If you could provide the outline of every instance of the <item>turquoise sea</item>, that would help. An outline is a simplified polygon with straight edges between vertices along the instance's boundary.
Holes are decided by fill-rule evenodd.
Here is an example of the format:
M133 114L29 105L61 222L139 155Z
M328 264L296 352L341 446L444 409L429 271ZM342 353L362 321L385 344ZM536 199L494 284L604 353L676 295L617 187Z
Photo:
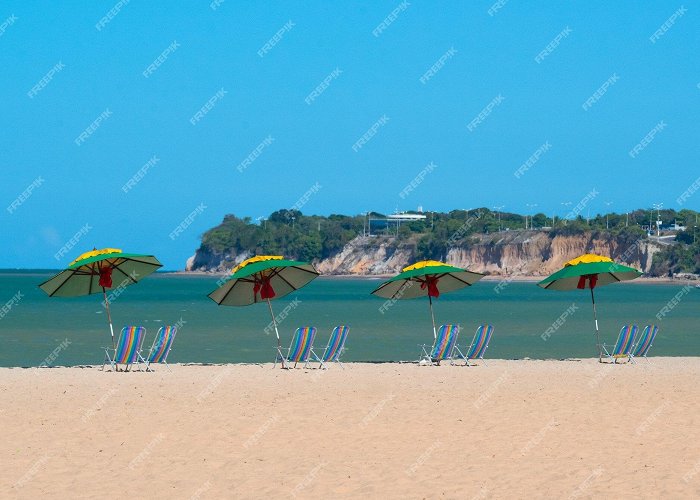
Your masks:
M169 360L173 362L219 363L224 362L271 362L274 357L275 336L264 333L271 317L265 304L242 307L218 306L206 296L216 287L217 277L155 274L128 288L111 305L116 329L128 324L144 325L149 332L144 347L150 347L155 332L162 325L183 322ZM594 357L596 353L589 290L566 292L546 291L530 283L509 282L498 294L495 290L498 282L482 281L467 289L443 295L434 302L437 324L452 322L462 325L461 344L469 343L478 324L488 321L496 327L487 358L540 358ZM432 330L427 299L398 300L383 313L379 310L386 301L369 294L381 280L319 278L298 292L272 302L278 315L288 305L289 313L279 326L283 345L287 345L296 326L312 325L318 328L316 350L321 352L334 325L347 323L351 328L345 359L349 361L389 361L418 359L419 344L432 342ZM51 276L51 272L29 271L0 271L0 309L18 293L22 296L12 308L0 311L0 366L39 366L57 349L53 365L101 364L104 354L101 348L111 344L105 311L101 305L101 295L76 298L49 298L36 286ZM642 325L655 322L661 327L650 356L700 356L700 288L684 289L683 285L626 283L607 286L595 290L602 338L606 343L614 343L621 324L632 322ZM547 341L540 337L573 303L577 308ZM677 304L660 322L655 316L675 296L681 297Z

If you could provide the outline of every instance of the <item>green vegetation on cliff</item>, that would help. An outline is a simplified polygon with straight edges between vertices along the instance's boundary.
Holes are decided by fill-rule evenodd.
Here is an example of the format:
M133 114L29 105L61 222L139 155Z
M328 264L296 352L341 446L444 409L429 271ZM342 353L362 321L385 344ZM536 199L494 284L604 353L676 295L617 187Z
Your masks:
M541 213L529 216L480 208L471 211L455 210L448 213L428 212L423 220L400 223L372 221L372 234L389 238L398 243L414 243L416 259L442 259L450 247L468 247L476 234L487 234L511 230L534 229L546 229L552 238L556 236L574 236L589 233L598 238L617 238L620 244L629 245L647 237L645 229L659 217L666 225L675 223L687 227L685 231L676 232L676 238L667 240L668 245L654 256L651 274L660 275L681 272L700 273L700 238L697 212L686 210L679 211L663 210L658 214L649 210L635 210L625 214L600 214L587 220L580 216L569 220L548 217ZM328 216L303 215L300 211L283 209L272 213L268 219L255 223L248 217L241 218L226 214L222 223L203 234L198 256L216 256L220 261L232 263L234 257L243 254L282 254L288 257L308 261L328 258L338 253L352 239L366 231L368 218L362 215L348 216L335 214ZM383 218L378 214L372 214L372 218Z

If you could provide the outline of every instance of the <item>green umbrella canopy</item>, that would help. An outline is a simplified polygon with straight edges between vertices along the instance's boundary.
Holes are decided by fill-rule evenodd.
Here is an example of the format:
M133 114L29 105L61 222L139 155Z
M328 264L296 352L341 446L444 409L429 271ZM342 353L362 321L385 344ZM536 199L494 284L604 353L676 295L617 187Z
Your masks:
M608 257L592 254L585 254L567 262L563 268L537 284L544 289L564 291L589 288L590 290L595 325L596 339L599 355L599 361L602 361L602 348L599 331L594 293L596 287L638 278L642 273L636 269L618 264Z
M109 323L113 348L114 346L114 332L107 294L108 289L125 287L138 282L142 278L152 273L163 265L154 256L124 253L119 249L105 248L84 253L71 263L67 268L38 286L51 297L72 297L88 295L96 293L102 293Z
M309 263L284 259L282 256L257 256L246 260L233 269L227 281L207 296L220 305L237 306L245 306L262 302L267 302L272 321L277 339L277 355L281 362L282 368L286 368L285 359L282 353L280 337L275 316L270 301L275 298L280 298L304 286L320 275L317 270Z
M109 274L113 283L109 286L105 286L106 289L127 286L136 282L163 266L155 256L147 255L124 253L117 249L109 248L100 250L95 250L83 254L70 264L67 268L38 286L51 297L73 297L105 292L100 284L101 277Z
M383 283L371 293L380 297L391 299L408 299L428 296L431 288L431 281L436 286L438 294L454 291L471 285L481 279L485 275L435 261L423 261L404 268L403 272Z
M283 259L281 256L259 256L248 259L235 268L225 283L208 295L213 300L219 305L242 306L263 302L268 299L280 298L304 286L320 275L310 263Z
M428 297L433 328L434 338L438 338L433 310L432 297L439 297L440 293L454 291L471 285L483 277L483 274L472 272L437 261L428 260L419 262L404 268L400 274L383 283L371 293L380 297L394 300L401 299L408 299L420 297Z
M595 276L593 287L631 280L641 276L641 272L633 268L618 264L607 258L588 254L568 262L561 270L559 270L537 284L541 287L547 289L563 291L587 288L591 288L591 279L586 277ZM594 260L595 257L603 260Z

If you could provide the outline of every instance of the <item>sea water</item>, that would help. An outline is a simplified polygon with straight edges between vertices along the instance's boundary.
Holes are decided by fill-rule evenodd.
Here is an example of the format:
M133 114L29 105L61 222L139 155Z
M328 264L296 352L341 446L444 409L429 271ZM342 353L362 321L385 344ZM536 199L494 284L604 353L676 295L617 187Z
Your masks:
M144 348L147 352L160 326L179 323L179 328L169 362L223 363L228 362L272 362L277 342L267 303L241 307L219 306L206 296L215 289L218 276L162 274L151 275L126 290L110 304L116 336L124 325L143 325L148 330ZM486 358L546 358L593 357L597 355L590 290L560 291L543 290L533 282L481 281L470 287L441 296L433 301L436 324L457 323L461 326L459 344L468 346L479 323L494 324L495 330ZM382 280L320 277L294 293L271 302L278 318L282 347L288 346L295 328L309 325L318 328L314 349L320 356L334 326L342 324L350 325L345 361L393 361L418 359L421 344L431 344L434 338L427 297L390 302L370 294ZM72 298L50 298L37 286L53 275L46 271L1 271L0 276L0 366L18 366L102 364L105 347L111 346L110 332L101 294ZM596 288L595 293L601 340L612 345L623 323L643 325L654 323L661 328L649 356L700 356L700 289L679 284L649 284L623 283Z

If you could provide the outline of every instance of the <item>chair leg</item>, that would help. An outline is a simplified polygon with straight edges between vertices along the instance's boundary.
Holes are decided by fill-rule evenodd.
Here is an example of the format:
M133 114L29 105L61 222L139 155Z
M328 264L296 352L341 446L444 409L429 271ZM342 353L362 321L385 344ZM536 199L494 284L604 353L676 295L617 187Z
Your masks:
M104 368L108 362L112 371L116 371L114 362L112 360L109 356L109 355L106 350L105 353L105 357L103 361L102 371L104 371Z
M422 352L422 356L420 353L418 363L425 359L427 361L432 365L432 360L429 353L426 350L426 346L425 344L421 346Z
M450 360L450 364L453 366L457 365L457 364L456 360L460 359L464 359L464 356L460 349L458 345L455 345L455 346L453 350L452 356Z
M316 362L320 363L320 365L318 369L326 369L326 368L322 359L311 349L310 356L312 355Z

